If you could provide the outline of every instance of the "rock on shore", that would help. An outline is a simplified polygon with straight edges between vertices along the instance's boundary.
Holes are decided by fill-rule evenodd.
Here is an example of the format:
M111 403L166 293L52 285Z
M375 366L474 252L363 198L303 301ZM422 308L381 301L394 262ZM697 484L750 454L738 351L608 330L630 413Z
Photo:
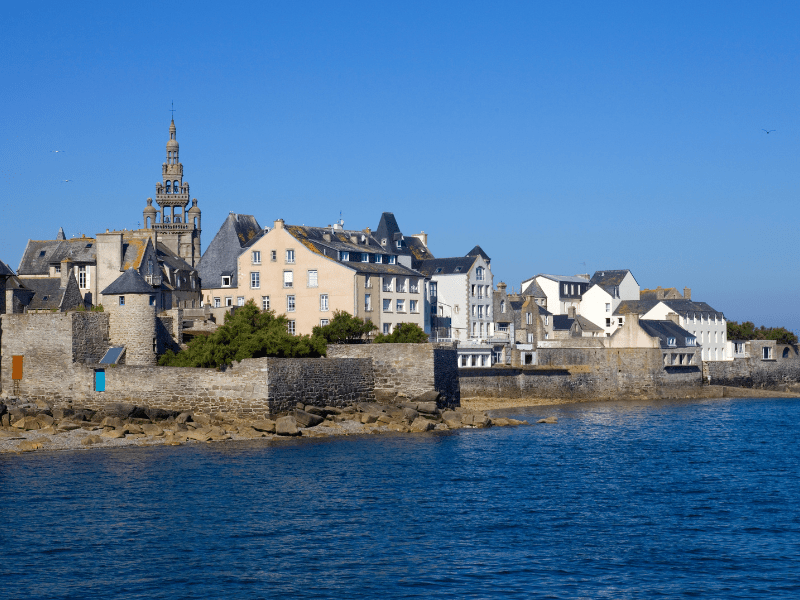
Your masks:
M505 418L492 418L485 412L457 408L442 410L437 406L438 393L432 391L412 399L392 404L358 403L342 407L297 404L295 409L287 414L265 415L261 418L244 419L225 413L178 412L119 403L111 404L99 411L83 408L56 408L18 401L8 404L0 403L0 452L20 452L134 445L174 444L304 436L311 437L390 432L412 433L496 426L528 425L528 422Z

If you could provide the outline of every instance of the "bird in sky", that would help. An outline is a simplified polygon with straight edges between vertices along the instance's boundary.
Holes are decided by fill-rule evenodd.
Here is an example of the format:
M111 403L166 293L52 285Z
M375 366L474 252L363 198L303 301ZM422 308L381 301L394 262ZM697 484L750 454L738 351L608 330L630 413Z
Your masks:
M765 133L770 134L772 132L777 131L775 130L770 130L762 129L762 131L767 132Z
M65 151L61 150L51 150L51 152L56 153L62 152L62 153Z
M63 180L63 182L71 182L74 180Z

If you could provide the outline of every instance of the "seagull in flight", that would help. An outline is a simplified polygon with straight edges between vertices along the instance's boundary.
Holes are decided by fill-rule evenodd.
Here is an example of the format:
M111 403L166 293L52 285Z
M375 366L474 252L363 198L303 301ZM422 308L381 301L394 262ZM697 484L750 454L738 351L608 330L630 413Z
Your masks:
M772 132L777 131L775 130L770 130L762 129L762 131L767 132L765 133L770 134Z
M61 180L64 182L71 182L74 180L69 180L70 179L66 180Z
M51 150L52 153L57 153L62 152L62 153L65 151L61 150Z

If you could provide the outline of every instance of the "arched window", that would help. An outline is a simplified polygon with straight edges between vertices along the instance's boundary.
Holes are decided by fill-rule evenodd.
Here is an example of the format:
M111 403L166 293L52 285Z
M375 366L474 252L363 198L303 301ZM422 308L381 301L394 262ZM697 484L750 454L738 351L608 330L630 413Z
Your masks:
M146 221L145 224L147 229L151 228L151 217L148 216L145 220Z
M173 183L173 193L179 193L179 181L175 180Z
M171 193L171 183L170 181L166 181L166 184L165 189L167 194Z
M181 217L179 216L175 216L174 219L174 223L181 223Z
M197 228L198 226L198 219L196 216L194 219L194 228Z
M782 358L789 358L790 354L789 348L788 347L783 349Z
M171 222L170 221L170 220L169 216L164 215L166 216L164 216L164 221L162 222L167 223Z

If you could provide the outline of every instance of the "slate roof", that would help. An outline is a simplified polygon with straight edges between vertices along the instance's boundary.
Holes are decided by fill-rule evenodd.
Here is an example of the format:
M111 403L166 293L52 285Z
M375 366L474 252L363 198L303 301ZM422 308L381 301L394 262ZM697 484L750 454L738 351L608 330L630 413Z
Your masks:
M409 237L404 239L412 256L412 268L418 269L421 264L424 260L429 260L435 258L434 256L420 239L413 237Z
M696 302L692 300L680 299L668 299L658 300L654 298L648 298L637 301L624 301L620 303L614 312L615 315L624 315L634 313L644 315L659 303L663 303L673 311L681 315L692 314L714 315L720 318L724 316L721 312L717 311L704 302Z
M585 284L589 282L588 280L582 277L572 276L564 276L548 274L539 274L535 277L544 277L556 282L579 283L583 283Z
M0 261L0 277L10 277L15 275L13 271L2 261Z
M381 239L387 239L387 244L396 241L402 234L393 213L389 212L383 212L381 216L379 224L375 232L375 236L380 244Z
M435 275L467 274L472 267L475 261L475 257L469 256L464 257L442 258L422 261L418 270L429 277Z
M601 328L581 315L576 315L575 319L570 318L568 315L553 315L553 330L570 330L574 322L577 321L583 331L603 331Z
M546 295L543 291L539 284L538 284L534 278L529 285L521 292L520 296L532 296L535 298L546 298Z
M81 237L83 238L71 238L67 240L29 240L20 263L18 271L19 275L49 275L49 266L54 263L60 263L65 257L77 263L96 263L96 257L95 242L94 238Z
M230 213L209 245L199 261L197 269L203 288L217 288L221 286L221 275L228 275L232 277L231 284L234 288L238 286L238 276L237 261L240 254L257 239L264 235L264 231L260 226L254 216Z
M661 349L672 348L684 348L686 347L695 348L696 344L687 347L686 338L695 338L695 336L670 320L640 320L639 324L650 336L659 338ZM673 346L668 345L668 338L672 337L676 339L676 344Z
M467 256L481 256L485 260L490 263L491 259L479 245L477 245L465 255Z
M663 293L665 296L670 295L677 296L677 298L682 298L683 294L674 287L670 287L666 288L646 289L641 290L640 295L640 299L651 298L656 299L659 292Z
M328 227L318 227L291 225L285 225L285 229L294 237L313 252L338 260L338 252L367 253L385 255L397 255L403 253L391 248L383 248L373 236L362 231L354 230L335 229ZM356 244L350 239L354 237L358 240Z
M133 294L151 294L155 293L154 288L149 284L145 280L136 269L130 268L125 271L113 282L100 293L103 295Z
M53 278L20 278L20 282L27 288L35 292L35 294L27 306L28 309L43 310L59 309L61 305L66 289L61 287L61 277L55 277Z
M424 277L424 274L406 267L400 264L396 264L392 265L388 264L364 263L347 262L339 263L354 269L359 273L380 274L403 275L414 277Z
M590 280L590 284L595 284L606 290L611 287L619 286L625 277L630 271L626 269L624 270L614 270L596 271Z

